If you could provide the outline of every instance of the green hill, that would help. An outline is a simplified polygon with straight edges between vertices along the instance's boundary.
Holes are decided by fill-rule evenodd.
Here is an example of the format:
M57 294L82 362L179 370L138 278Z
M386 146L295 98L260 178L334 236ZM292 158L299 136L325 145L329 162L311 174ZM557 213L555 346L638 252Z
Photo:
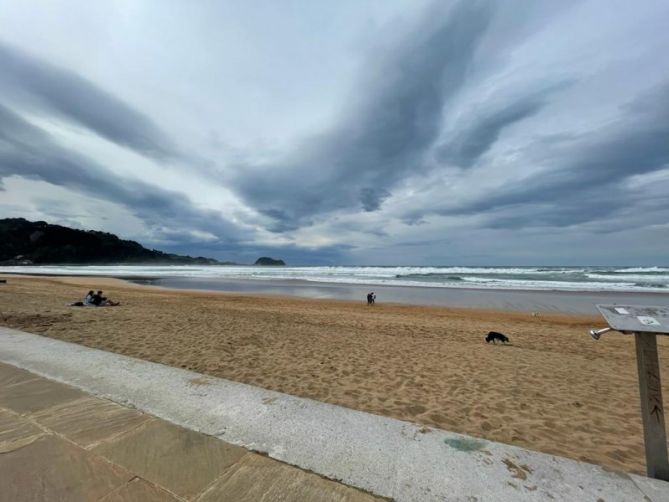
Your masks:
M0 219L0 264L10 265L31 264L116 264L120 263L185 264L223 264L211 258L184 256L148 249L134 241L119 239L116 235L98 231L85 231L47 223L43 221L31 222L22 218Z

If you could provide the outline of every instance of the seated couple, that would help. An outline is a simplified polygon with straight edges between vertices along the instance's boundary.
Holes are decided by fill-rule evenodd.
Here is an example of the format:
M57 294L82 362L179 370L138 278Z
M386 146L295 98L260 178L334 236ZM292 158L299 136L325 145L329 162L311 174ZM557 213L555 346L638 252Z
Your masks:
M103 291L98 291L95 293L91 289L86 296L83 302L83 306L117 306L121 303L117 302L114 302L105 297L102 296Z

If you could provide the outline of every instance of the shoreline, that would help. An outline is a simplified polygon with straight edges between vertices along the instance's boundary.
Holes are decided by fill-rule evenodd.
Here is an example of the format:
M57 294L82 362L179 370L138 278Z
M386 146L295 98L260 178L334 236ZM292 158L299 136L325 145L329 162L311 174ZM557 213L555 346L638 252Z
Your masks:
M82 294L91 289L103 289L106 294L109 290L114 292L114 300L118 293L143 291L156 294L170 294L192 298L208 298L255 303L262 300L299 305L324 305L330 307L361 308L388 311L401 311L405 309L419 312L465 316L495 316L499 315L515 319L526 319L536 317L539 313L542 319L582 323L587 320L592 323L602 322L599 313L585 313L554 311L536 312L517 310L508 310L486 307L468 306L468 307L418 303L408 303L387 301L368 307L365 298L314 297L275 293L259 293L244 291L172 287L153 284L145 284L129 280L125 277L93 276L80 276L20 274L12 274L0 273L0 278L16 277L33 281L37 283L44 282L56 285L80 288L76 291ZM72 299L77 302L77 297Z
M436 287L333 283L293 279L236 279L172 277L42 274L0 273L1 276L59 278L71 281L79 279L115 279L128 284L177 291L197 291L213 293L218 292L242 295L283 297L328 300L364 301L368 291L376 291L378 303L404 305L427 306L521 312L556 313L583 315L598 314L595 304L631 304L669 307L669 294L657 292L570 290L502 289L466 287Z

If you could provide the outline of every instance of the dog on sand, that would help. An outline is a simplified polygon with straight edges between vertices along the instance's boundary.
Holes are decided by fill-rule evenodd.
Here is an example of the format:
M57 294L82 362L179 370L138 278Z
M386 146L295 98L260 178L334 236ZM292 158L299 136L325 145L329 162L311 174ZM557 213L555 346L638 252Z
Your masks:
M508 343L509 342L509 338L503 334L496 332L492 331L488 333L488 334L485 338L486 343L490 343L492 341L495 345L497 340L498 340L504 343Z

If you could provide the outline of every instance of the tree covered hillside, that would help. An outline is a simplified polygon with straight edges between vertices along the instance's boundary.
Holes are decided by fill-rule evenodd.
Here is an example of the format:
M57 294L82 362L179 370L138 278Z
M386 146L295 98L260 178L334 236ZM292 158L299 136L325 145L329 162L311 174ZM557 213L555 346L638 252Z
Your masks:
M43 221L32 222L21 218L0 219L0 263L7 264L95 264L140 263L189 264L220 264L217 260L201 257L182 256L145 248L135 241L123 240L112 234L98 231L85 231L47 223Z

